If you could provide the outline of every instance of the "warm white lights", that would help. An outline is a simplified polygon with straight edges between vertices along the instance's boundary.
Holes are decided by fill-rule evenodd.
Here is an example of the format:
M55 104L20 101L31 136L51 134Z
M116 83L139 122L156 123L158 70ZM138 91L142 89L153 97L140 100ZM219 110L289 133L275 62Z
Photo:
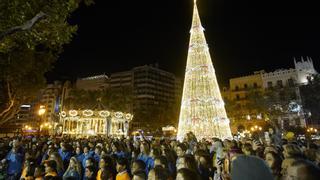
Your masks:
M110 116L110 112L108 111L100 111L99 114L101 117L106 117Z
M85 110L82 112L84 116L88 117L93 115L93 111L91 110Z
M74 116L73 117L78 115L78 112L75 110L70 110L69 113L70 116Z
M223 139L228 138L232 138L231 131L229 125L229 120L227 117L222 98L220 92L215 73L209 52L209 49L203 32L204 30L201 24L195 0L194 11L190 33L191 33L185 76L181 106L180 112L179 123L177 138L181 141L187 132L191 131L199 138L205 138L218 137Z
M116 111L118 112L103 110L98 111L96 110L87 109L83 110L69 110L67 114L65 111L60 112L61 123L64 125L62 130L63 134L68 134L84 136L101 135L127 135L129 126L128 125L133 118L133 114ZM43 126L50 129L54 127L48 124Z

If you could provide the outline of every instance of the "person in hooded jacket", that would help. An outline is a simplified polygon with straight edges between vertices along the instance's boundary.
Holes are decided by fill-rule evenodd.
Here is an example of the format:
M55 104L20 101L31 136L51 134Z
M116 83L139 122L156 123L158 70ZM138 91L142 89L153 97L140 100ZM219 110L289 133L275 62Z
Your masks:
M273 178L271 170L263 160L257 157L253 156L242 155L238 155L232 162L231 175L231 179L234 180L272 180L275 178Z

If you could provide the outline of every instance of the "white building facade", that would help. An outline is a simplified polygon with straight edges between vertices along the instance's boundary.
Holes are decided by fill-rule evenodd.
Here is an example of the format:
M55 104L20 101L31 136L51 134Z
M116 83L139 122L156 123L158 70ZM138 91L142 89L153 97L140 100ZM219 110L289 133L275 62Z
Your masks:
M292 87L296 85L300 85L308 83L308 78L312 75L317 73L317 72L314 67L312 59L308 57L307 58L306 62L303 57L301 57L301 61L296 61L295 57L294 60L294 68L286 69L281 69L271 72L262 74L263 87L266 89L266 88L277 87L281 87L288 86Z

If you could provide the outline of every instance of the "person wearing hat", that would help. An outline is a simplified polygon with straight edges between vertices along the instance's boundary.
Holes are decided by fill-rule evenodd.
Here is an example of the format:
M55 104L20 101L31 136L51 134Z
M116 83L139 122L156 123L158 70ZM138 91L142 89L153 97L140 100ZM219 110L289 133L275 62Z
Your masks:
M44 160L45 171L46 175L45 173L45 177L50 176L54 177L58 176L57 171L57 165L55 161L53 160L46 160L45 162Z

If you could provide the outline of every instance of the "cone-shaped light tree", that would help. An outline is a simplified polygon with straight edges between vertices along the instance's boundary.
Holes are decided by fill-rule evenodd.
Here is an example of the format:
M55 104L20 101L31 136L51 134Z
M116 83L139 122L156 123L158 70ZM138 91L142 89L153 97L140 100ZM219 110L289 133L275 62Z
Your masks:
M232 138L231 131L229 125L229 119L228 119L217 81L214 68L213 66L204 34L204 28L202 27L196 3L196 0L194 0L194 9L192 22L192 26L190 32L191 34L188 53L183 90L183 93L180 112L177 139L182 140L187 132L193 132L197 138L206 138L217 137L223 139Z

